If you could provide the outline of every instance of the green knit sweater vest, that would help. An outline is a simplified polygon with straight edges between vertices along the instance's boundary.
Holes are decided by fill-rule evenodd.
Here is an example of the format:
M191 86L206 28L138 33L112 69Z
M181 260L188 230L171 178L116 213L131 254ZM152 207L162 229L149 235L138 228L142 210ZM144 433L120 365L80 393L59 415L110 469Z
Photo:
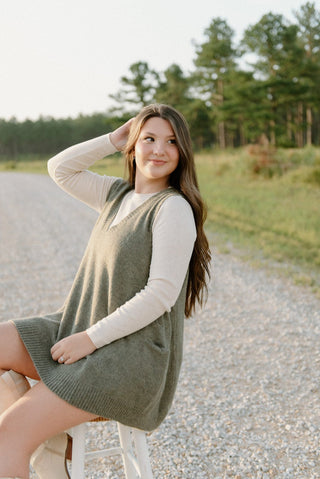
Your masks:
M125 195L131 188L124 180L117 180L111 188L105 206L96 223L69 295L62 309L57 313L43 317L20 321L17 326L43 381L56 394L77 407L143 430L153 430L163 421L172 403L177 384L182 358L184 313L187 277L175 305L167 312L144 328L98 349L93 353L71 365L61 365L51 359L48 350L54 342L76 332L85 330L129 300L147 284L152 253L152 225L158 211L167 197L180 194L171 187L152 196L115 226L110 227Z

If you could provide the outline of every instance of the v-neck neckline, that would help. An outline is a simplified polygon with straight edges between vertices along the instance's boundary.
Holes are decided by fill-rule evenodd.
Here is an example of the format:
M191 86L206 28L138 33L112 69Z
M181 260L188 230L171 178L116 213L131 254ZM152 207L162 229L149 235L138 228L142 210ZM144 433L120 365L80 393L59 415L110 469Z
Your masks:
M106 222L106 226L108 231L111 231L115 229L126 222L139 211L139 210L153 199L160 195L161 195L171 190L173 191L173 187L169 187L165 189L160 191L153 194L134 209L123 218L117 223L116 224L112 226L112 224L117 215L124 200L126 196L133 192L133 194L138 194L139 196L139 193L135 193L135 191L133 190L129 190L120 200L116 206L115 211L111 218Z

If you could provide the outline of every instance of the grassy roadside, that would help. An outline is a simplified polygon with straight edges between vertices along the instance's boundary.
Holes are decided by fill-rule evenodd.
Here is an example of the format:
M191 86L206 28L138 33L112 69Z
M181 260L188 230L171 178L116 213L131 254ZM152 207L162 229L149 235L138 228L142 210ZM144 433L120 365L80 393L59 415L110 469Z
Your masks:
M318 176L320 161L320 149L307 150L281 152L280 159L267 158L259 152L253 155L246 150L234 150L227 152L210 152L197 155L196 159L200 188L208 207L207 229L217 248L223 252L235 252L244 259L258 266L262 264L267 267L289 277L296 283L311 287L320 296L320 175ZM0 163L0 171L23 171L33 173L46 173L46 162L39 158L32 161L27 158L21 158L15 163ZM120 176L124 175L124 166L117 155L103 160L95 165L94 170L101 174L107 172L111 175ZM264 169L256 171L261 162ZM278 172L286 164L286 171Z
M0 161L0 172L8 171L13 172L21 172L39 174L47 174L47 161L50 157L35 157L21 156L14 160ZM123 176L124 172L124 163L119 160L120 156L117 154L99 161L92 169L100 174L106 174L106 172L110 175L119 176Z
M207 226L210 232L216 232L215 239L219 250L225 252L237 250L237 254L254 265L267 265L269 269L290 277L294 283L309 286L320 296L320 185L315 174L318 170L319 151L314 161L304 160L291 165L284 174L271 176L253 173L252 162L257 161L244 150L214 155L201 155L197 158L200 187L208 206L208 215ZM290 158L286 158L286 164L290 165Z
M46 160L49 158L43 157L29 156L25 156L21 155L15 159L1 160L0 163L0 172L20 172L40 174L47 174Z

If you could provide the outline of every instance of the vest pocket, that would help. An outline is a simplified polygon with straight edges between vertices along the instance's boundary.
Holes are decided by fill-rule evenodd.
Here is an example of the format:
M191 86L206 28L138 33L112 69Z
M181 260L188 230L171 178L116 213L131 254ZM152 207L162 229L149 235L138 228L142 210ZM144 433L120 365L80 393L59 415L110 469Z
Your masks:
M170 318L165 314L159 318L146 327L147 333L146 337L146 341L152 348L152 349L161 353L167 353L170 351L171 341L171 336L172 330Z

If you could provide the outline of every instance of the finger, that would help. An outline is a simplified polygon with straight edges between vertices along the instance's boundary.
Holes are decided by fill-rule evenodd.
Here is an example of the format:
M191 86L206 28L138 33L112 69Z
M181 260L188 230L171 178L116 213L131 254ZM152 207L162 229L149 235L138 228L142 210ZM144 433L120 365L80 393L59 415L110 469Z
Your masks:
M60 348L58 349L56 349L52 354L51 352L52 359L56 361L61 357L65 354L64 353L62 349Z
M51 351L51 354L55 353L61 346L61 342L59 340L58 342L54 344L51 348L50 353Z
M65 364L70 365L68 364L72 364L77 361L75 360L77 359L73 359L69 358L65 360L64 363Z
M52 346L50 350L51 354L55 354L53 353L55 352L57 348L55 344L54 346Z
M132 124L135 119L135 117L133 117L129 119L125 124L125 126L130 127L131 127Z
M53 352L55 353L51 353L51 355L52 359L56 361L57 359L58 361L59 356L60 355L56 353L58 352Z
M130 130L131 125L133 122L135 118L136 117L133 117L131 118L124 123L124 124L119 127L119 129L126 130L129 128Z

